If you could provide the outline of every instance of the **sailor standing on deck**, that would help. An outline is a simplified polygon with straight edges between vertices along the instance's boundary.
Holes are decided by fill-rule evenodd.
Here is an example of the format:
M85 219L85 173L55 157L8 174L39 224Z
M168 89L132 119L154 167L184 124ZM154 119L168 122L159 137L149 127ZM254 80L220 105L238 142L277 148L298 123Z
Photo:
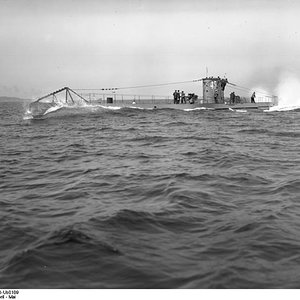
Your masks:
M177 100L177 91L176 89L173 93L174 104L176 104Z
M251 103L255 103L255 98L256 96L254 91L251 97Z
M185 94L183 90L181 93L181 102L183 105L184 101L186 104Z
M234 104L235 102L235 97L236 99L235 92L232 92L230 95L230 104Z
M215 103L218 103L218 93L217 89L214 93L214 97Z

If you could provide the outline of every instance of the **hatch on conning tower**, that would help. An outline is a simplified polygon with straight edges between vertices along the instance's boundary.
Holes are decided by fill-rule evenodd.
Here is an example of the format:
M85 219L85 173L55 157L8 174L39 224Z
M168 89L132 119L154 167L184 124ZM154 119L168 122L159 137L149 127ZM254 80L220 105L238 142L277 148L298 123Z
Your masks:
M224 103L224 93L225 87L229 80L225 79L221 79L220 77L207 77L202 79L203 83L203 102L206 103Z

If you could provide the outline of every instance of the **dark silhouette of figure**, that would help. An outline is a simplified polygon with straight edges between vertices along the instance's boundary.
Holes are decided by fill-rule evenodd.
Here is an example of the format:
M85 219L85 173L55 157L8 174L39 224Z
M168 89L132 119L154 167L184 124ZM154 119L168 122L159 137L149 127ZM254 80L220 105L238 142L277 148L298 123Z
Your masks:
M255 98L256 96L254 91L251 97L251 103L255 103Z
M218 93L216 90L214 93L214 97L215 103L218 103Z
M230 104L234 104L235 102L235 97L236 99L235 92L232 92L230 95Z
M180 102L180 94L179 90L176 90L176 94L177 92L176 97L176 103L179 104Z
M197 101L198 96L193 93L189 93L187 97L187 99L189 103L190 104L194 104L195 102L196 99Z
M177 93L176 89L173 93L174 104L176 104L177 100Z
M183 90L181 93L181 101L182 105L184 103L186 103L185 94Z

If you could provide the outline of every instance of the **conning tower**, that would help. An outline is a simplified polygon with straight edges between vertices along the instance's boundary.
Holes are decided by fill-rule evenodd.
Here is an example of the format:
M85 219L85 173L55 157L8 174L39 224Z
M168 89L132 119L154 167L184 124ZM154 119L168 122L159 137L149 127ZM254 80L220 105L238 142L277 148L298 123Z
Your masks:
M224 93L225 87L228 82L229 81L225 78L226 79L222 79L219 77L207 77L202 79L203 83L203 102L206 103L224 103Z

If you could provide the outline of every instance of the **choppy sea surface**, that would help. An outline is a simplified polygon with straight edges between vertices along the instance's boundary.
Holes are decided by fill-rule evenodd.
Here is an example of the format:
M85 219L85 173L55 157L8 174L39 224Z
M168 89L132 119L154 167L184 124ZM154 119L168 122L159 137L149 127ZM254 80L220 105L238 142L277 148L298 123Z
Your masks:
M188 111L172 110L106 109L102 107L63 108L41 120L24 119L24 103L20 102L0 103L0 193L0 288L300 288L300 113L299 109L284 111L212 111L202 110Z

